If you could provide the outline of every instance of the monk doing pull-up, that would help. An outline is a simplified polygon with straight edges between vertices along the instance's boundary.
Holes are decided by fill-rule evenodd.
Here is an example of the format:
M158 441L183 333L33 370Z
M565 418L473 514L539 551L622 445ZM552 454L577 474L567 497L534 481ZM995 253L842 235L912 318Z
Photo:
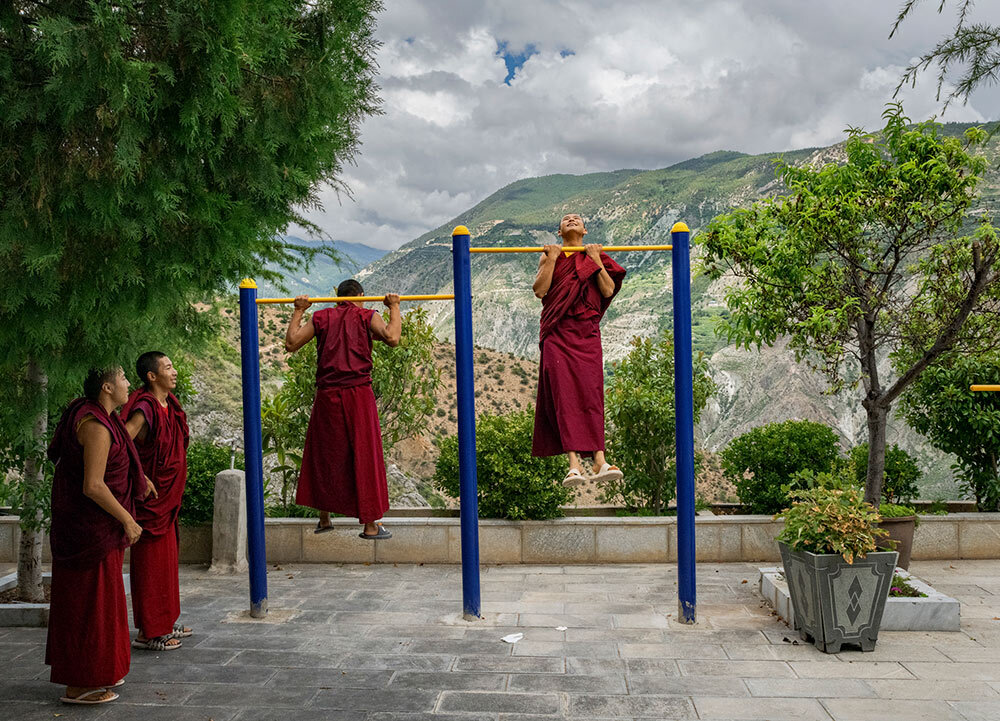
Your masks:
M602 251L601 244L587 244L584 251L564 252L563 247L580 247L587 231L581 215L571 213L562 217L558 233L564 244L545 244L533 288L535 295L543 301L540 328L540 364L532 449L533 456L568 455L570 468L562 483L576 486L588 479L601 483L621 479L623 473L605 459L603 360L599 323L620 288L626 271ZM593 456L592 473L586 475L580 459L586 456Z
M289 353L299 350L315 336L317 344L316 394L307 432L296 496L296 504L316 508L321 512L316 534L331 530L330 512L357 517L364 527L361 537L367 539L386 539L392 536L379 521L389 506L380 424L371 382L373 338L395 347L401 339L401 319L398 294L387 294L383 300L391 315L388 323L374 310L365 308L362 302L349 301L315 312L309 321L302 323L303 313L312 304L307 296L296 297L284 346ZM363 296L363 288L352 278L341 283L336 291L339 297Z

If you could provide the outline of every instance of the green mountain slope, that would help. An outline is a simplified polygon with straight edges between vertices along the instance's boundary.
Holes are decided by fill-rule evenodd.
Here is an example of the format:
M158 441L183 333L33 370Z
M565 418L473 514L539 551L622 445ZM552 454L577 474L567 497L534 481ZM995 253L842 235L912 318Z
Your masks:
M457 225L468 225L475 246L539 245L557 241L553 233L563 213L577 211L587 219L588 241L619 245L665 243L674 221L685 221L693 232L693 255L697 255L697 231L716 215L781 191L774 172L774 161L781 157L793 163L824 163L842 158L842 146L755 155L721 151L652 171L625 170L579 176L559 175L521 180L503 188L465 212L371 264L358 275L369 288L404 293L451 292L451 230ZM751 353L728 347L713 333L714 320L727 312L723 300L726 281L712 283L696 275L691 283L695 349L710 355L720 390L700 431L706 447L717 448L755 424L790 418L809 418L825 422L838 429L846 447L862 440L864 426L856 399L824 395L824 381L795 363L790 354L778 348ZM539 305L530 288L538 262L533 255L473 255L473 323L477 345L536 358ZM629 273L601 328L607 361L623 356L633 336L647 336L672 326L670 254L663 252L623 253L616 258ZM897 422L889 439L915 451L931 474L929 494L951 495L947 460L927 448L913 433ZM982 189L982 209L1000 209L1000 134L986 148L992 162ZM430 304L431 319L441 340L454 339L452 304ZM951 124L944 127L946 134L961 134L969 125Z

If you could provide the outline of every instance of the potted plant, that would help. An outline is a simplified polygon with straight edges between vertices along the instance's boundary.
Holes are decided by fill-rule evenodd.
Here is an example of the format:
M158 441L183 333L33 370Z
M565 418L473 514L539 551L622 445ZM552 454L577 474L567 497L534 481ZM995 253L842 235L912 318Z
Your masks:
M878 547L887 550L896 550L898 554L897 567L908 570L911 556L915 528L919 525L919 520L913 507L901 504L882 502L879 508L880 521L879 527L887 532L887 537L878 540Z
M887 533L878 527L879 513L864 500L861 490L824 474L817 474L814 487L792 493L794 504L776 516L784 519L785 525L778 539L795 617L795 625L804 640L812 640L817 648L827 653L837 653L844 643L858 644L864 652L874 650L898 555L896 551L877 551L877 541Z

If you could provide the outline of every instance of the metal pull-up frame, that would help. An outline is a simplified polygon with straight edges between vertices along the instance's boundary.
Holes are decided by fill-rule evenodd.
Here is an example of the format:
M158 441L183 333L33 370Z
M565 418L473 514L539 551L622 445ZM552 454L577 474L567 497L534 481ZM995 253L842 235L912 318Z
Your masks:
M401 301L455 300L456 383L460 477L460 518L464 617L471 620L481 616L476 457L470 257L474 253L540 253L541 247L469 248L469 229L458 225L452 235L454 294L400 296ZM684 623L696 622L692 340L691 321L689 230L684 223L676 223L671 230L672 245L604 246L605 252L672 251L675 376L675 413L677 492L677 554L679 585L679 620ZM267 612L267 589L264 523L258 305L294 303L294 298L257 298L257 285L248 278L240 284L240 309L244 436L251 616L264 617ZM313 303L382 302L384 296L310 298ZM566 246L564 252L583 252L584 247Z

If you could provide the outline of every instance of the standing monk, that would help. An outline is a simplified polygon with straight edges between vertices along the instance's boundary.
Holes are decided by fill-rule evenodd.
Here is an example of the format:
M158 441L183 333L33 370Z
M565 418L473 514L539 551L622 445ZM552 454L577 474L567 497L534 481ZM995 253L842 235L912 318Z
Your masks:
M129 631L122 571L124 549L137 541L143 530L134 518L134 504L152 490L144 481L136 449L115 409L127 401L129 384L121 367L90 371L84 383L84 396L70 403L56 427L47 455L55 465L52 490L50 543L52 555L51 598L45 661L51 668L50 681L67 686L62 702L78 704L101 704L119 698L110 688L121 685L130 667Z
M187 451L189 432L185 414L173 392L177 382L177 372L170 359L163 352L151 351L141 355L136 362L136 373L144 385L132 393L122 412L129 434L135 440L144 473L151 481L157 492L137 507L136 516L143 528L142 537L132 548L130 558L130 579L134 621L139 633L131 645L136 648L159 651L177 649L181 644L178 638L191 636L191 629L176 623L180 615L177 523L187 475Z
M317 340L316 394L307 432L296 496L296 504L320 509L320 518L315 533L331 531L330 512L356 517L365 525L360 537L367 539L387 539L392 536L379 521L389 506L387 482L377 407L371 385L373 338L397 347L401 336L401 320L398 294L387 294L383 300L390 313L388 325L375 310L365 308L361 302L347 301L314 313L309 321L302 323L303 312L312 305L307 296L296 297L284 346L288 352L296 352L315 336ZM338 286L337 295L341 297L363 296L363 289L357 281L349 278Z
M595 244L585 245L585 252L563 252L563 247L580 247L587 232L580 214L567 214L562 218L558 233L564 245L545 244L532 290L542 301L540 332L541 353L532 450L533 456L549 456L568 453L569 470L563 481L565 485L579 485L586 478L581 456L593 456L593 471L589 478L599 483L623 478L621 471L605 460L603 360L599 323L627 273Z

